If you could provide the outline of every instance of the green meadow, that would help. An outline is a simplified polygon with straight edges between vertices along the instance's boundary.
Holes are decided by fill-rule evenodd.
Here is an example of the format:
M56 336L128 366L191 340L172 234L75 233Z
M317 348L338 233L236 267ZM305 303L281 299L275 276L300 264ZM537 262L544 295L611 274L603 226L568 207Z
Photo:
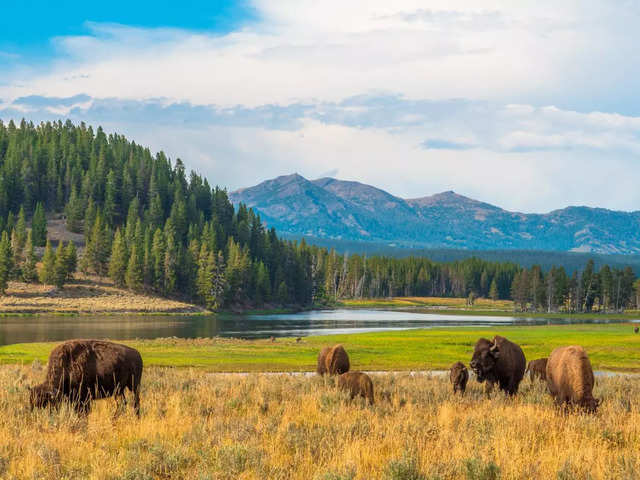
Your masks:
M322 346L340 343L344 345L351 357L352 369L371 370L422 370L445 369L458 360L468 363L475 341L481 337L491 338L498 333L521 345L528 360L546 356L557 346L580 344L587 350L595 370L640 371L640 335L633 332L634 324L574 324L566 325L441 328L305 337L298 342L293 338L278 338L273 342L269 340L209 339L176 339L136 340L122 342L139 349L146 366L190 367L219 372L261 372L268 371L289 372L314 371L317 353ZM0 364L29 364L35 360L45 363L51 350L57 342L16 344L0 347Z

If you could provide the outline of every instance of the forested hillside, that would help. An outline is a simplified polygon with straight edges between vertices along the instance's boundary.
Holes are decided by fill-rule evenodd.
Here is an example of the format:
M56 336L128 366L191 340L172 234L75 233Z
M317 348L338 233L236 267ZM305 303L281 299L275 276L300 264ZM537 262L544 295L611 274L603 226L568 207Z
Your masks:
M0 291L9 279L63 285L76 269L112 278L117 285L140 291L192 300L214 309L233 306L306 305L347 298L411 295L515 297L524 308L590 310L595 304L620 309L636 303L633 271L607 268L595 273L592 265L570 277L560 268L543 273L538 267L528 271L513 263L486 262L475 258L449 263L437 263L424 258L393 258L338 255L335 251L280 239L273 229L266 231L259 216L241 204L235 210L224 189L214 186L195 172L188 173L179 158L173 163L161 152L155 154L118 134L106 135L102 129L59 122L34 125L23 121L20 125L0 123L0 275ZM47 238L47 215L65 213L67 229L84 235L84 242L62 244L55 251ZM46 245L42 258L37 253Z

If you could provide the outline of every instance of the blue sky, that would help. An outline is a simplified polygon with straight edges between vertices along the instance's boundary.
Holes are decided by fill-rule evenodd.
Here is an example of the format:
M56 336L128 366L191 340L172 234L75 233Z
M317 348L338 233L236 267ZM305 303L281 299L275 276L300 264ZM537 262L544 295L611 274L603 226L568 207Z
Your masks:
M234 189L294 171L313 179L330 170L338 177L373 184L401 197L417 197L450 190L518 211L545 211L570 205L588 205L627 210L640 210L640 79L640 7L632 0L519 0L349 0L279 0L150 2L114 1L107 3L26 1L4 4L0 24L0 120L27 118L36 122L65 118L103 126L172 156L209 176L210 182Z
M111 23L149 28L170 27L224 34L251 20L253 16L252 8L247 3L230 0L215 0L205 1L197 0L170 1L166 0L148 1L111 0L107 3L90 1L66 0L51 1L47 0L22 0L3 3L0 18L0 51L4 53L0 60L6 62L11 59L29 62L47 60L55 55L54 45L51 41L54 37L84 35L90 33L87 27L87 23Z

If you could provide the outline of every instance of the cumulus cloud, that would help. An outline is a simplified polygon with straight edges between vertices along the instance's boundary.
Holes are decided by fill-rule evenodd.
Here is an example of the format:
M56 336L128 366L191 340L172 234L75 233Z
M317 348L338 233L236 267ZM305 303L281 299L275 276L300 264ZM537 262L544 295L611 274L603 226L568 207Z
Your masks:
M115 24L87 24L87 35L52 39L58 56L44 65L28 65L14 58L0 85L0 119L27 117L35 121L64 118L102 124L107 130L121 132L156 150L162 149L211 176L212 183L238 188L294 170L313 178L338 165L340 176L374 184L401 196L419 196L450 189L513 209L542 211L570 204L587 204L629 209L637 208L640 195L635 193L640 147L640 102L636 104L640 59L636 45L640 10L634 3L597 0L559 2L490 0L479 3L471 0L385 1L253 0L255 19L236 30L223 35L166 28L147 29ZM603 189L602 171L616 179L616 189Z

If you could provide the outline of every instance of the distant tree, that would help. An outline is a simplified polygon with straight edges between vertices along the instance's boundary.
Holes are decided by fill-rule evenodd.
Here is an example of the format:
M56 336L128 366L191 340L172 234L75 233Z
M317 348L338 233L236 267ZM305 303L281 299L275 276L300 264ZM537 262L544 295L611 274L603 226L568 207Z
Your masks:
M134 243L131 250L128 261L128 264L125 277L126 284L128 288L134 291L138 291L142 288L143 282L143 264L141 256L138 251L138 246Z
M66 261L65 248L64 242L60 241L56 250L55 257L54 266L53 281L54 285L58 288L63 288L68 276L68 266Z
M48 285L55 285L56 279L56 273L55 269L56 259L56 255L53 250L51 243L49 239L47 239L45 250L42 259L42 265L39 272L39 279L41 283Z
M119 288L125 286L125 279L128 263L128 259L126 247L120 229L117 229L114 237L111 254L109 265L109 276Z
M6 230L2 234L0 241L0 294L4 294L7 288L9 280L13 271L13 260L14 258L9 238Z
M38 202L32 219L32 223L33 241L35 246L45 246L46 241L47 237L47 223L45 214L44 209L42 203Z
M285 305L289 303L289 295L287 286L285 282L281 281L278 287L277 292L277 297L278 301L281 305Z
M640 279L639 279L635 281L634 285L635 295L636 309L640 310Z
M27 236L24 252L24 261L21 268L22 278L26 283L32 283L38 280L37 264L37 260L34 249L32 238L32 232L33 231L29 230Z
M66 225L68 230L75 233L79 233L82 232L83 226L83 221L85 214L84 206L82 201L78 196L76 188L74 187L71 192L69 200L65 208L66 220Z
M66 280L67 282L73 278L76 271L78 262L77 249L73 241L69 241L65 249L64 254L64 258L66 274Z
M27 226L25 212L24 207L21 207L18 216L15 229L14 230L17 244L13 246L14 250L19 250L21 253L24 248L27 237Z
M165 244L163 231L158 228L154 233L151 253L153 264L153 286L156 291L161 292L164 290L164 266L166 245Z
M499 297L499 294L497 286L496 280L494 277L490 285L489 292L489 296L492 300L496 301Z

